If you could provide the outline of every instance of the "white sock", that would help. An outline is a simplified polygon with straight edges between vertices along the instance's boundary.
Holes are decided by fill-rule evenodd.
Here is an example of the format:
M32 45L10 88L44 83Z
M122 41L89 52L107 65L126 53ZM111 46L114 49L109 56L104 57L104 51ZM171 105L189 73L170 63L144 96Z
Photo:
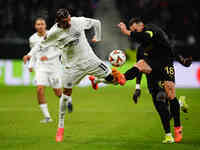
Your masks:
M70 97L63 94L62 95L60 98L59 109L59 116L58 127L60 128L64 128L64 122L67 106L67 102L69 98L67 97Z
M140 84L136 84L136 89L140 89Z
M40 107L43 114L45 118L51 118L49 113L47 104L40 104Z
M67 103L72 103L72 97L70 96L68 96L67 101Z

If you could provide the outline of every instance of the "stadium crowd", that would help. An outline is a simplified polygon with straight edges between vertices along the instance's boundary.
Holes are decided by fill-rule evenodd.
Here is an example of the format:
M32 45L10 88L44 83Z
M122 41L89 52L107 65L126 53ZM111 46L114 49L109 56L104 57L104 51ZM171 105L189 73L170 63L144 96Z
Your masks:
M2 0L4 1L0 1L0 20L1 18L0 27L0 36L1 38L12 37L26 37L34 31L33 26L33 21L34 21L36 17L40 16L45 17L45 18L50 26L55 22L54 17L55 19L55 13L58 8L62 8L68 7L71 12L72 15L78 16L82 16L93 17L94 11L96 7L96 0L83 0L85 1L79 0L61 0L57 1L53 0L42 0L44 1L36 0L30 0L28 1L24 0L20 1L14 0ZM28 35L26 34L29 33Z
M27 49L28 47L27 39L34 31L33 22L36 17L40 16L44 17L47 21L49 28L55 21L55 13L58 8L65 7L69 8L70 12L73 16L80 16L93 17L99 0L61 0L57 1L53 0L28 0L30 1L23 0L19 1L15 0L1 0L0 3L0 44L2 48L7 49L11 49L15 48L18 52L14 52L12 56L12 54L2 56L1 58L20 58L24 52L19 55L19 49ZM115 0L116 4L116 7L119 11L121 15L121 19L127 23L130 18L134 16L143 16L143 19L147 22L152 22L162 26L169 34L172 39L175 39L177 47L184 50L186 52L191 52L191 50L195 60L200 60L200 52L197 48L200 46L199 42L200 36L200 30L198 27L200 24L200 11L198 7L197 1L167 0L128 0L124 1L120 0Z
M176 46L177 46L182 49L184 48L186 52L188 49L192 50L193 56L197 56L200 54L198 51L200 35L200 31L198 27L200 24L199 16L200 14L200 10L199 12L197 1L189 1L175 0L177 1L169 0L126 0L126 2L120 0L116 0L116 5L118 9L120 12L122 20L126 22L127 24L129 19L135 16L142 16L142 20L143 19L148 23L150 22L155 24L160 25L168 32L171 37L171 39L175 39L176 41ZM195 59L200 59L196 57Z
M30 35L34 33L34 21L37 17L41 17L45 18L47 23L48 27L51 27L55 22L55 13L58 8L68 8L73 16L80 16L93 17L95 9L97 6L98 0L61 0L57 1L53 0L25 0L17 1L19 0L1 0L0 3L0 44L2 49L8 49L5 51L5 55L2 55L1 58L21 58L25 52L22 50L28 49L28 43L27 39L28 39Z

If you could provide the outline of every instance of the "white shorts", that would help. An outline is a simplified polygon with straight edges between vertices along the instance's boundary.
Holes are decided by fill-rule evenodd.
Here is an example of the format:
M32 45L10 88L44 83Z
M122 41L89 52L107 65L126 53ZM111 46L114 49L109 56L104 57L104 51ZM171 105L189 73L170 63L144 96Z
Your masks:
M48 72L40 71L36 71L35 77L36 85L51 86L51 87L56 89L58 88L62 88L62 85L61 74L56 72Z
M106 77L112 72L110 68L102 61L98 59L89 59L91 60L84 61L75 65L72 67L65 67L62 76L62 80L63 86L64 88L68 88L70 89L77 84L87 75L92 75L99 78L104 78Z

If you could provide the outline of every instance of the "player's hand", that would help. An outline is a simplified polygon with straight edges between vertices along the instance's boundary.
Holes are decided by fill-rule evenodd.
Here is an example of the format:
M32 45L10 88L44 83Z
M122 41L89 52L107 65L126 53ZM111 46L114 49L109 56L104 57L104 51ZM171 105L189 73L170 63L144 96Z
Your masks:
M133 95L133 100L135 103L136 105L141 94L141 89L136 89Z
M92 40L93 43L96 43L97 42L96 37L93 37Z
M128 30L125 24L126 23L120 22L117 26L120 28L122 33L129 36L131 35L131 31Z
M42 61L47 61L48 59L48 57L47 56L43 56L39 59Z
M31 56L29 55L25 55L23 58L24 64L26 64L29 59L30 61Z
M127 30L127 28L125 24L126 23L120 22L117 26L122 30L120 31Z
M185 67L189 67L192 63L192 57L191 56L186 58L185 58L181 56L179 56L181 64L185 66Z
M185 66L187 67L191 66L192 62L192 57L187 57L189 58L185 58L184 61Z
M33 72L33 68L29 68L29 72Z

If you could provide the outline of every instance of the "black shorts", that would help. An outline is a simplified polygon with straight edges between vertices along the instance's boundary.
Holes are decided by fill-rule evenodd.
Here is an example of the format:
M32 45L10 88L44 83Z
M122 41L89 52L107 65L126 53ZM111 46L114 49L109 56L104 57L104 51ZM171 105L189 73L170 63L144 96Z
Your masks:
M147 78L148 86L150 93L157 91L161 89L163 89L163 85L164 81L170 81L175 82L175 72L174 68L173 63L172 61L165 62L159 61L148 61L147 59L147 62L150 66L152 68L152 72L149 74L147 74Z

